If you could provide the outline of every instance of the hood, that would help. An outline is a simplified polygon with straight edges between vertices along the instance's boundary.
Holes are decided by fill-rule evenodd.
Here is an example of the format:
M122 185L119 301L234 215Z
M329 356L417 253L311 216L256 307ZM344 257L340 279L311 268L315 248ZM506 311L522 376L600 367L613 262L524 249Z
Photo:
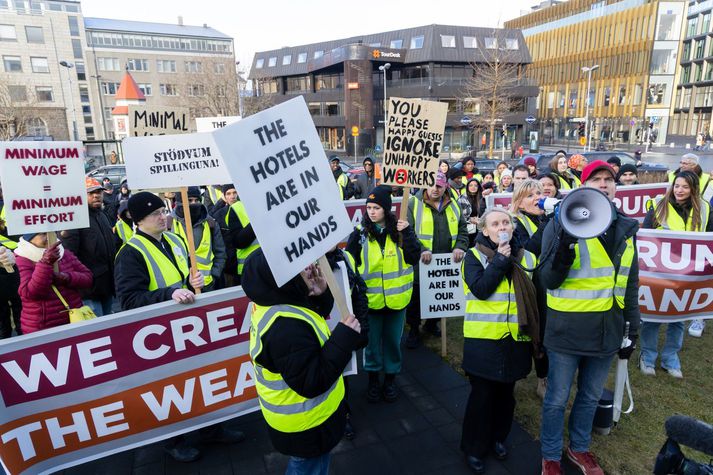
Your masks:
M258 248L246 260L241 280L243 289L249 299L259 305L266 306L285 304L305 307L319 313L319 309L312 304L308 295L308 288L299 274L281 287L277 286L262 249Z
M129 224L133 224L131 219L127 217L126 213L128 212L128 200L121 200L119 206L118 213L120 218L124 221Z

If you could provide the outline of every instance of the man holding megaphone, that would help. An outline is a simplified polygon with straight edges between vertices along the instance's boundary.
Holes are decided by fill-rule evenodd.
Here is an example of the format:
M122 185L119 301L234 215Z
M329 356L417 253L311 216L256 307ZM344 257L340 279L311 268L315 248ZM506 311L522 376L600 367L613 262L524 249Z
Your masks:
M594 414L614 356L617 352L620 359L628 359L634 349L640 317L638 302L638 262L634 239L639 223L618 212L611 202L615 195L615 174L611 166L602 161L593 161L582 170L582 188L572 191L559 204L554 219L549 222L543 236L543 243L552 243L550 248L542 251L541 280L547 291L547 323L544 340L549 359L550 368L543 408L541 438L543 475L562 474L560 462L562 456L564 415L574 377L578 372L577 391L569 419L569 443L565 457L587 475L604 473L589 450ZM629 345L621 348L626 322L629 322Z

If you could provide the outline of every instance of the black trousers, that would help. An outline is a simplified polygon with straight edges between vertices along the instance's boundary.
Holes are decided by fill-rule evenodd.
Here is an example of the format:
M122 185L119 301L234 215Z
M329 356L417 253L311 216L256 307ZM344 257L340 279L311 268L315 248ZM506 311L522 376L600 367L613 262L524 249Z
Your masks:
M514 390L515 383L502 383L470 375L471 391L466 407L462 430L461 447L465 454L483 459L492 447L495 442L504 442L510 432L513 419L515 405Z
M20 318L21 310L21 301L18 293L19 285L19 273L16 268L14 273L7 274L3 272L0 276L0 339L9 338L12 334L11 319L14 324L17 335L21 334Z
M411 298L406 310L406 320L409 326L413 331L417 330L419 326L421 321L420 312L421 312L420 305L420 290L418 282L414 282ZM415 271L417 272L417 268Z

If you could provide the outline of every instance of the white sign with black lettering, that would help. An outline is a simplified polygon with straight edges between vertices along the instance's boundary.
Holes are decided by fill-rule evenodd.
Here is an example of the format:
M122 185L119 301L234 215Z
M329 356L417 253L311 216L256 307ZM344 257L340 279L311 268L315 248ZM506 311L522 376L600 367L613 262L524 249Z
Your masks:
M213 130L222 128L232 123L239 121L242 118L239 116L224 116L222 117L203 117L195 119L197 132L209 132Z
M352 231L353 227L340 196L339 190L305 101L300 96L215 131L212 134L224 157L240 156L240 160L226 160L225 164L244 204L254 231L267 259L277 284L281 286L336 245Z
M463 316L465 312L465 299L461 274L461 263L453 263L452 253L443 253L441 254L433 254L430 264L426 265L422 263L419 265L421 317L425 319L430 318L453 317Z

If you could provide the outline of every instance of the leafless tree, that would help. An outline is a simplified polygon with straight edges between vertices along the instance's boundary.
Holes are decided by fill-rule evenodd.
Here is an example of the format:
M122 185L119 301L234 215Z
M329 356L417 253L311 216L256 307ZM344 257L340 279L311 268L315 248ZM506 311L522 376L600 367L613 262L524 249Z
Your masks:
M490 38L490 43L476 50L477 58L470 63L473 70L473 76L467 80L462 90L460 99L465 102L474 102L479 105L474 111L465 113L471 118L471 128L478 130L489 130L489 157L493 156L496 127L503 125L512 112L521 110L524 98L518 93L517 89L521 84L522 66L521 53L517 50L509 49L507 39L500 30L495 30Z
M267 85L274 82L274 78L262 78L254 81L251 93L245 96L244 99L243 112L245 117L249 116L267 109L275 105L276 103L275 99L277 90L272 91L265 87L262 87L261 84Z
M37 111L33 107L35 103L34 97L31 97L23 86L14 86L10 84L9 78L0 75L0 141L9 141L23 136L28 135L29 121L37 116ZM24 90L24 98L22 93Z

